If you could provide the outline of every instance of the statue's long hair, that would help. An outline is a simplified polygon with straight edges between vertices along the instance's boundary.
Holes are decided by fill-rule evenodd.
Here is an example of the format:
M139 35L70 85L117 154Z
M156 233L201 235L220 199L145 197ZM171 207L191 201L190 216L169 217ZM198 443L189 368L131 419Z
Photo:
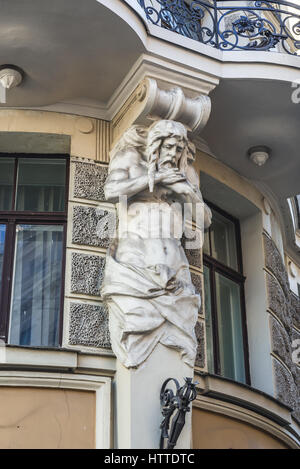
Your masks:
M136 148L143 156L146 148L147 138L147 128L143 126L139 125L133 125L128 129L127 129L117 142L114 145L110 153L110 163L114 159L115 155L129 147Z
M146 154L148 165L148 171L149 191L153 192L154 185L154 181L155 173L157 169L157 165L159 158L160 148L165 138L176 137L180 138L184 141L186 149L188 144L187 135L187 131L185 126L179 122L174 121L170 120L161 120L153 123L150 127L148 131L147 145Z
M186 175L188 166L193 164L195 162L196 152L196 148L194 143L189 140L188 141L182 156L180 160L179 168L180 172L184 175Z

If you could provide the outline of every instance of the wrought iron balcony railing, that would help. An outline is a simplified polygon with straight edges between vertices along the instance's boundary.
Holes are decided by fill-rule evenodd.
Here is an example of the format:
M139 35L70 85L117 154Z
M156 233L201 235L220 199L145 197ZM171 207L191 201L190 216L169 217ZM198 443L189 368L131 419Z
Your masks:
M251 50L283 52L294 55L300 54L300 0L296 0L292 3L284 0L276 0L268 1L256 0L252 1L230 0L137 0L144 10L148 20L154 24L216 48L223 50Z

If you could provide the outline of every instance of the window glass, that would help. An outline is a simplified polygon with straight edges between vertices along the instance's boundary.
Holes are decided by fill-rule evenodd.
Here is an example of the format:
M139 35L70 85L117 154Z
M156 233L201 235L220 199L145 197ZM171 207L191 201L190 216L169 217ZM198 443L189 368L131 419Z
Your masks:
M210 229L211 237L211 247L212 251L211 255L220 262L233 269L238 271L237 255L236 244L235 227L234 223L217 212L213 210L212 219L212 224Z
M214 364L213 341L213 331L212 314L211 299L210 276L210 271L208 267L204 264L204 282L205 300L204 298L205 304L205 315L206 337L207 363L208 372L214 373Z
M36 158L20 158L18 164L16 207L16 211L49 212L57 212L64 211L65 201L65 188L66 166L66 159Z
M4 250L5 236L6 226L4 225L0 225L0 292L1 290L2 282L2 278L3 264Z
M13 289L11 310L10 343L17 345L30 345L57 346L59 339L59 320L61 289L63 230L63 226L31 225L17 225L14 272L13 273Z
M216 293L218 324L218 333L220 353L220 363L222 375L240 382L245 382L245 372L244 359L243 338L240 299L240 286L231 280L216 272Z
M0 211L8 211L12 209L13 186L14 182L14 178L15 158L6 158L0 157Z

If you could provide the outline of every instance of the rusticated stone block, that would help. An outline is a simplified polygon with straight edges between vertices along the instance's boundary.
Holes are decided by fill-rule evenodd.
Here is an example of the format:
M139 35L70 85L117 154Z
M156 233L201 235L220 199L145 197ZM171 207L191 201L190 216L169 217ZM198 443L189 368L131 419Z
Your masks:
M104 190L104 186L108 173L108 168L100 165L96 163L75 162L74 192L74 197L86 199L90 200L103 201L105 200Z
M289 368L292 372L292 352L291 341L290 337L280 323L270 316L270 323L272 342L272 351L279 356L282 360Z
M300 366L294 365L292 374L297 388L298 390L299 395L300 393ZM300 407L300 398L299 400L299 409Z
M97 208L91 207L75 206L73 209L73 220L72 243L82 245L107 248L114 234L116 222L116 217L115 212L111 212Z
M291 292L290 295L290 308L292 320L294 325L299 329L300 329L300 299L298 296Z
M284 325L289 334L291 330L292 323L288 306L288 301L285 296L280 285L274 277L268 273L266 273L267 284L268 296L268 306L276 315L281 321Z
M201 250L185 249L185 253L188 261L190 265L199 268L201 271L203 267L202 260L202 252Z
M298 395L297 388L292 375L280 362L273 358L273 366L275 379L276 395L277 399L293 409L297 410L296 409Z
M72 253L71 270L71 292L73 293L90 295L95 296L100 296L100 290L103 278L105 262L105 258L94 255L89 255L78 253Z
M185 231L182 236L181 243L183 247L188 261L190 265L199 268L201 271L203 268L202 251L201 232L199 231L189 229L185 229Z
M278 280L287 298L290 292L288 277L282 258L273 240L268 237L265 233L263 236L264 242L265 260L265 264L268 269L273 273Z
M108 313L107 308L103 305L93 305L87 304L71 303L70 308L69 344L73 345L80 345L101 348L111 348L109 331L108 326Z
M195 288L197 294L198 293L200 295L201 299L201 304L199 312L199 314L203 315L204 313L204 309L203 307L205 299L204 298L202 287L202 278L200 273L199 275L191 272L191 276L192 282Z
M204 325L201 321L197 321L195 328L195 332L198 344L197 353L195 362L195 366L199 367L200 368L204 368L205 366L205 336Z

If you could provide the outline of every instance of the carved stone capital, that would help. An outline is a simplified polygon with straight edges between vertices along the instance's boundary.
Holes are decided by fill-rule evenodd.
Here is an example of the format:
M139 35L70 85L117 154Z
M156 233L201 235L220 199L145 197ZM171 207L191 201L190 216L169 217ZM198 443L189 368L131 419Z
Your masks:
M147 118L152 120L165 119L178 121L185 125L189 131L195 134L201 131L206 124L210 114L211 106L211 102L209 97L205 95L199 95L195 97L187 97L179 86L174 87L169 85L166 89L160 88L156 80L152 78L146 78L141 86L146 86L148 90L144 99L148 98L143 112Z
M113 140L116 141L120 136L130 125L134 124L149 125L150 121L162 119L172 120L180 122L185 125L188 131L195 137L199 134L206 124L210 115L211 107L211 101L208 95L198 94L192 91L188 92L179 86L174 85L174 83L167 82L149 77L145 77L114 118L112 123L113 129Z

